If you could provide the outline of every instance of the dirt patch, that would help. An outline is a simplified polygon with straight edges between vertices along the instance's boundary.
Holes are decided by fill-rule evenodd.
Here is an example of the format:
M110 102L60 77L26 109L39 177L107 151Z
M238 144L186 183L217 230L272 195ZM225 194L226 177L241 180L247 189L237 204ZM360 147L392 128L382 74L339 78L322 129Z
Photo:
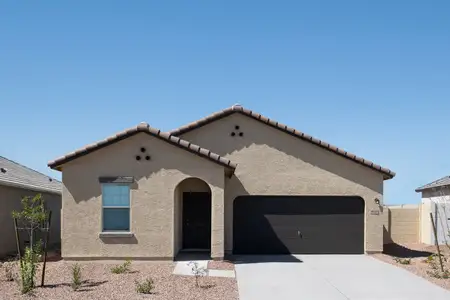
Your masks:
M235 270L234 265L231 261L227 261L223 260L225 261L209 261L208 264L208 269L219 270Z
M431 282L448 290L450 290L450 279L441 279L432 277L428 272L432 271L430 264L427 260L428 257L436 253L436 247L422 244L414 244L402 245L393 244L389 245L385 245L383 254L374 254L373 257L383 261L405 269L417 275L426 279ZM450 249L445 246L441 246L441 254L443 255L445 267L450 271ZM437 256L434 260L436 264L439 265ZM403 264L398 261L406 263L409 261L409 264Z
M231 300L238 299L237 286L234 278L204 277L200 279L200 288L195 287L195 278L191 276L178 276L172 274L174 263L140 262L133 262L129 273L121 274L111 274L110 268L120 262L80 262L83 283L79 291L73 291L71 287L71 267L73 262L58 261L47 263L46 282L45 287L37 287L33 296L24 296L20 294L19 287L16 282L6 281L3 269L0 273L0 299L106 299L110 300L121 299L158 299L162 300L169 299L224 299ZM142 281L151 277L155 286L154 293L150 295L137 294L135 281ZM37 282L40 283L40 272L38 272L38 278Z

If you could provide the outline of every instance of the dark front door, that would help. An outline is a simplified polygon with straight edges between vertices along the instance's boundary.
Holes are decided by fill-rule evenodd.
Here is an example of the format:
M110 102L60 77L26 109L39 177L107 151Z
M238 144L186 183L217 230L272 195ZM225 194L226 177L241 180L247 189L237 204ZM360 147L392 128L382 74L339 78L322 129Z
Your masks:
M242 196L235 199L234 203L233 226L233 253L238 254L359 254L364 252L364 200L359 197L321 196Z
M211 193L193 192L185 192L183 195L183 249L204 249L206 250L211 248Z

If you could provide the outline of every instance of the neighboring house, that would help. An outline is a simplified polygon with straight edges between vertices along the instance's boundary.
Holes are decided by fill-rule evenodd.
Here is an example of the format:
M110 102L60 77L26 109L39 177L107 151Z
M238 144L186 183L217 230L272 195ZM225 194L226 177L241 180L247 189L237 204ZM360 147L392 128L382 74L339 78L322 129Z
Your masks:
M433 216L434 222L436 226L437 235L439 244L450 243L450 176L446 176L437 180L416 189L415 191L422 193L421 210L421 220L420 235L422 243L431 244L435 244L436 240L434 234L432 224L430 217L431 212Z
M26 196L34 196L39 193L44 197L46 208L52 211L52 222L50 240L50 244L60 244L60 223L61 195L62 183L57 180L1 156L0 157L0 201L1 205L0 214L0 235L1 239L0 246L0 257L17 251L16 240L13 220L11 214L13 210L21 211L21 199ZM28 241L28 234L25 232L21 232L21 241Z
M180 250L209 250L213 259L221 259L228 254L344 253L382 252L383 248L383 181L394 177L395 173L374 163L237 105L197 121L170 132L163 132L143 123L49 162L51 168L62 172L63 183L62 230L62 255L65 259L110 258L173 259Z

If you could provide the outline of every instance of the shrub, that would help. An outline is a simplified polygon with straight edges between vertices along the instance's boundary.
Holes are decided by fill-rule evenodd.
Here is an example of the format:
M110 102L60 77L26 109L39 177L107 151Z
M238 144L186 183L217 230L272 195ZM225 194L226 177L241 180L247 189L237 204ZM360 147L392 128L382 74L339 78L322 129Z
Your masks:
M79 264L77 262L76 264L72 266L72 283L71 285L72 289L76 291L77 290L80 288L82 283L81 278L81 268Z
M111 272L115 274L119 274L126 273L130 271L131 263L132 263L131 259L127 259L123 264L119 265L117 265L111 268Z
M35 277L38 263L40 259L41 247L41 243L35 245L34 249L30 248L31 247L26 247L24 255L20 263L21 286L21 290L22 294L26 294L32 291L35 287Z
M406 265L410 265L411 263L411 258L397 258L399 257L395 258L394 257L394 261L401 264Z
M147 278L142 282L135 281L136 286L136 290L138 293L145 294L149 294L153 293L154 287L154 283L152 279L151 278Z

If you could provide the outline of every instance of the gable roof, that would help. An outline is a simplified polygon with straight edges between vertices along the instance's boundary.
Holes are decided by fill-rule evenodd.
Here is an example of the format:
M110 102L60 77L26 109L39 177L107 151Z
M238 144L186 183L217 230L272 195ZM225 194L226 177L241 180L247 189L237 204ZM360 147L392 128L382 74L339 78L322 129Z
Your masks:
M1 156L0 157L0 185L14 186L15 187L42 192L46 192L58 194L61 194L62 188L62 183L59 181L44 174Z
M435 188L437 187L450 186L450 176L446 176L439 179L427 184L420 187L415 190L416 192L420 192L425 190Z
M95 143L89 145L49 162L48 166L53 169L60 170L62 165L68 162L110 145L139 133L146 133L170 144L209 160L233 171L238 166L229 160L209 150L196 145L165 132L149 126L149 124L142 122L136 126L122 131Z
M260 114L245 108L239 105L234 105L231 107L212 114L195 122L182 126L169 132L172 135L178 136L206 125L210 123L235 113L238 113L251 118L288 134L306 141L358 163L375 170L383 174L385 179L390 179L395 176L395 172L374 163L373 162L357 156L349 152L332 145L324 141L315 138L288 126L266 117Z

